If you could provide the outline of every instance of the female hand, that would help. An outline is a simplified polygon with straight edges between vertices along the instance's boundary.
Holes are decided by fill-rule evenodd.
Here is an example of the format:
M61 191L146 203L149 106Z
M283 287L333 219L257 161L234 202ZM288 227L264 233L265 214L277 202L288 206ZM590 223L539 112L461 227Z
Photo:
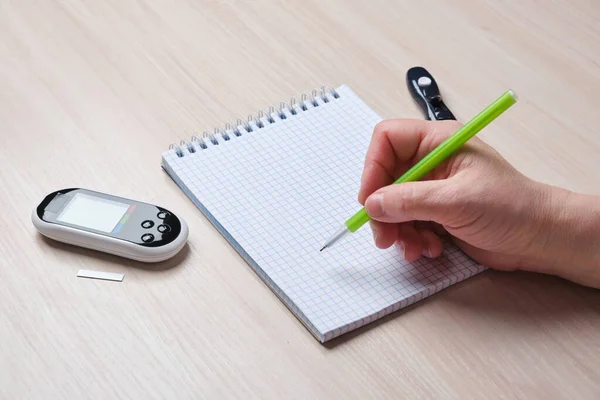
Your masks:
M600 248L600 211L597 197L580 195L531 180L516 170L494 150L477 137L473 138L458 152L420 181L392 184L397 178L462 126L455 121L387 120L377 124L366 157L359 195L359 202L364 205L370 217L376 245L381 248L387 248L394 244L398 245L407 261L413 261L421 257L438 257L442 251L440 236L449 234L459 247L474 259L488 267L507 270L522 269L556 274L588 285L600 285L599 254L591 248Z

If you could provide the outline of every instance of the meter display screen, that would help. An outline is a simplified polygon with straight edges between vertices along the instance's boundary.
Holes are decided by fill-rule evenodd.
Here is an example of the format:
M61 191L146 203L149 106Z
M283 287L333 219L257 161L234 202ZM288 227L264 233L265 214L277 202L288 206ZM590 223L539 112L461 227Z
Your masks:
M66 206L57 218L57 220L74 225L103 232L110 233L130 207L130 204L93 196L81 193L77 193Z

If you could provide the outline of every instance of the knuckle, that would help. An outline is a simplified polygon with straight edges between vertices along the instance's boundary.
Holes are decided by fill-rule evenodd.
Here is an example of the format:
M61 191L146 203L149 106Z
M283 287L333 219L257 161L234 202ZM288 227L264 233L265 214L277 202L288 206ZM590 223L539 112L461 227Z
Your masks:
M414 211L417 204L416 198L417 198L416 185L409 185L403 192L402 200L401 204L402 212L406 215L410 215Z
M450 120L440 121L430 122L429 128L430 128L428 137L435 141L439 141L440 139L444 139L450 136L464 125L458 121Z
M442 122L444 126L445 130L449 131L449 134L451 134L455 131L459 129L463 126L463 124L457 121L453 120L445 120L447 121L442 121Z
M409 185L403 188L399 187L391 193L394 195L389 196L389 202L385 205L389 213L393 215L400 215L409 216L412 209L414 209L415 199L415 194L413 185Z
M373 136L372 134L373 139L377 139L383 136L385 136L388 130L388 124L387 120L383 120L376 124L376 125L373 130Z

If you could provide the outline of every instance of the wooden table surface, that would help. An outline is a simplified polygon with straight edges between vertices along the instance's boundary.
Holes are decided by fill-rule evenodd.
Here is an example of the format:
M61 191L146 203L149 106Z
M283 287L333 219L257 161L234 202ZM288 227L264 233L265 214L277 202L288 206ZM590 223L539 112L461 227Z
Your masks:
M383 117L422 118L405 87L405 71L414 65L426 66L436 78L449 105L460 120L466 120L508 88L516 90L521 102L480 135L522 171L536 179L588 193L600 193L600 5L586 0L454 1L273 1L143 0L66 1L4 0L0 10L0 399L86 399L311 398L590 399L600 397L600 292L547 276L488 271L374 324L324 345L319 344L246 264L160 168L160 154L172 143L324 84L335 86L346 82ZM153 267L44 240L31 224L30 212L47 193L66 187L84 187L158 204L177 211L190 225L189 246L174 259ZM76 278L79 268L125 273L123 283Z

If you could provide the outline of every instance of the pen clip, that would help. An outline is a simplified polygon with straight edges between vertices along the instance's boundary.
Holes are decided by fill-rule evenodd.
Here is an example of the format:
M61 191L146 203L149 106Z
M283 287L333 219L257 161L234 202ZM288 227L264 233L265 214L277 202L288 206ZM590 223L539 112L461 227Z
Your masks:
M408 88L413 98L417 103L428 120L456 120L456 119L443 100L436 82L432 75L424 67L412 67L407 71L406 80Z

